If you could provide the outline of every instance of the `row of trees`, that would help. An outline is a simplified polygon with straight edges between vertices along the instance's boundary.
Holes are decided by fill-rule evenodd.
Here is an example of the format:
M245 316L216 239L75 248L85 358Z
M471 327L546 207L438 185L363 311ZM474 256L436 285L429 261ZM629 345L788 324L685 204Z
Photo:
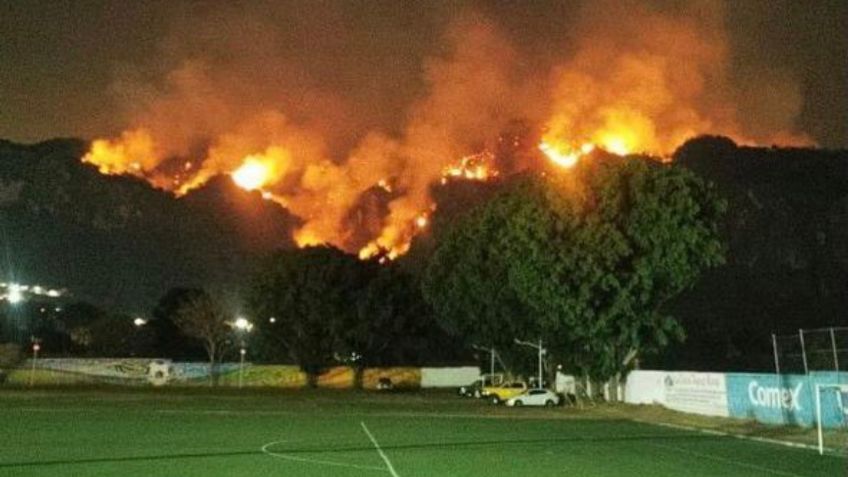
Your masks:
M399 364L418 364L432 357L433 347L443 345L449 339L432 320L414 276L402 270L398 264L380 265L377 260L363 261L334 247L318 246L277 252L272 255L257 273L241 301L251 319L250 343L252 355L268 361L297 363L307 375L310 384L314 384L318 375L329 366L341 363L351 365L356 371L357 382L361 382L361 370L368 366ZM169 301L170 314L160 310L160 320L156 326L171 326L202 345L213 368L234 349L246 344L247 330L239 329L233 306L221 298L199 290L184 290ZM445 351L434 353L446 357Z
M597 154L571 170L515 176L504 182L493 196L464 215L435 229L424 248L420 242L407 259L381 264L376 260L365 261L330 246L281 250L268 257L255 272L249 285L235 301L197 289L174 289L161 299L146 330L154 353L174 358L207 356L213 367L241 344L233 323L240 312L255 324L250 340L251 359L298 363L313 382L323 368L344 362L359 370L366 366L419 363L466 359L472 344L499 349L501 355L520 367L521 359L514 359L514 339L545 339L549 360L563 365L572 372L604 380L617 374L635 357L653 354L685 336L682 327L666 310L667 302L695 283L703 270L721 264L725 255L718 227L726 205L706 183L686 169L649 160ZM105 334L94 321L88 333ZM135 329L136 346L143 340ZM124 346L124 340L115 339L113 345Z

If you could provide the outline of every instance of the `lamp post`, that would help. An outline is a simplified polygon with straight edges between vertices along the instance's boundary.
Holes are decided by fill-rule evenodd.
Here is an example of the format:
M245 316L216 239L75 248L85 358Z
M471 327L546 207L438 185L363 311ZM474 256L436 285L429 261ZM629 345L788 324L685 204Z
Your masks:
M494 371L495 367L496 351L494 347L488 348L484 348L477 345L472 345L472 348L490 354L490 371L489 375L492 383L494 386ZM485 386L485 375L481 385Z
M543 357L545 353L546 355L546 350L543 346L542 340L540 337L538 344L530 342L522 341L515 338L515 343L521 345L528 346L534 348L538 350L538 382L537 386L540 388L544 388L543 381Z
M244 342L242 342L242 347L240 350L240 357L239 380L239 388L242 388L243 384L243 373L246 353L246 349L244 346Z
M29 386L34 386L34 377L38 355L41 347L40 345L41 341L39 338L31 337L33 357L30 373Z
M240 357L239 376L238 387L243 388L243 376L246 353L246 342L244 338L244 335L252 330L253 324L243 317L239 317L235 320L234 325L240 336Z

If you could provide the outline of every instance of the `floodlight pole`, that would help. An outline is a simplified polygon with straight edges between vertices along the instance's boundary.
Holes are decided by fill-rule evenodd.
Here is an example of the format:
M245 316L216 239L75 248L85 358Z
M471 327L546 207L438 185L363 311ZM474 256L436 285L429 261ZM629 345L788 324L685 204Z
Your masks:
M540 389L544 387L543 382L543 357L546 351L543 345L542 339L540 337L538 344L530 342L523 341L515 339L516 344L528 346L534 348L538 350L538 380L537 385Z
M242 388L243 384L243 375L245 360L246 350L243 343L241 348L240 349L240 356L239 379L239 385L238 383L239 388Z
M490 371L489 375L491 378L493 385L494 383L494 374L496 355L496 351L493 345L491 348L485 348L472 344L472 348L476 349L476 350L485 352L490 354ZM485 375L481 383L485 386Z
M780 376L780 372L779 357L778 352L777 339L776 335L772 332L772 339L774 359L776 374Z
M40 341L42 340L37 339L33 339L32 349L33 351L33 356L29 382L29 386L34 386L34 377L38 355L40 348Z

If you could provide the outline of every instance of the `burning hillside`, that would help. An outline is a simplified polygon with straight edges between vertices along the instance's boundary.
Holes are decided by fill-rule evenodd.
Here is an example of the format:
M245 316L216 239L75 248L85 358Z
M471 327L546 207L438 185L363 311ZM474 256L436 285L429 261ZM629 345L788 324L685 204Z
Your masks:
M222 50L241 52L222 66L219 59L174 53L173 67L153 84L123 84L131 101L127 129L117 137L94 140L84 160L106 174L131 174L180 196L218 175L229 175L237 185L282 205L303 221L292 237L300 246L327 242L366 257L385 251L390 258L405 253L414 234L427 227L435 208L431 189L452 181L485 181L549 162L568 169L597 148L616 154L647 153L664 158L687 139L703 133L728 135L741 144L808 141L792 129L792 113L773 135L760 135L734 108L735 91L727 73L730 55L721 3L707 1L661 13L642 2L594 2L576 17L562 20L576 40L544 54L519 49L490 20L475 14L462 15L444 33L444 52L424 63L424 92L407 110L404 124L397 130L353 126L357 118L337 96L303 86L283 72L286 60L273 57L274 39L256 38L247 50L241 39L224 40ZM255 18L247 28L258 31L274 28ZM527 133L519 136L507 132L517 123L526 125ZM354 138L342 153L338 146L351 134ZM374 199L384 207L366 207Z

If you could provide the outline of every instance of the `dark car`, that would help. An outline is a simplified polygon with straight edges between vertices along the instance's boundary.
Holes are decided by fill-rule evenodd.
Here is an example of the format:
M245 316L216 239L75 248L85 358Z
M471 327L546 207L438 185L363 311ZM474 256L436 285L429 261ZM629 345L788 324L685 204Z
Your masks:
M459 387L458 390L458 395L464 397L471 397L480 398L483 385L481 380L475 380L472 384Z

